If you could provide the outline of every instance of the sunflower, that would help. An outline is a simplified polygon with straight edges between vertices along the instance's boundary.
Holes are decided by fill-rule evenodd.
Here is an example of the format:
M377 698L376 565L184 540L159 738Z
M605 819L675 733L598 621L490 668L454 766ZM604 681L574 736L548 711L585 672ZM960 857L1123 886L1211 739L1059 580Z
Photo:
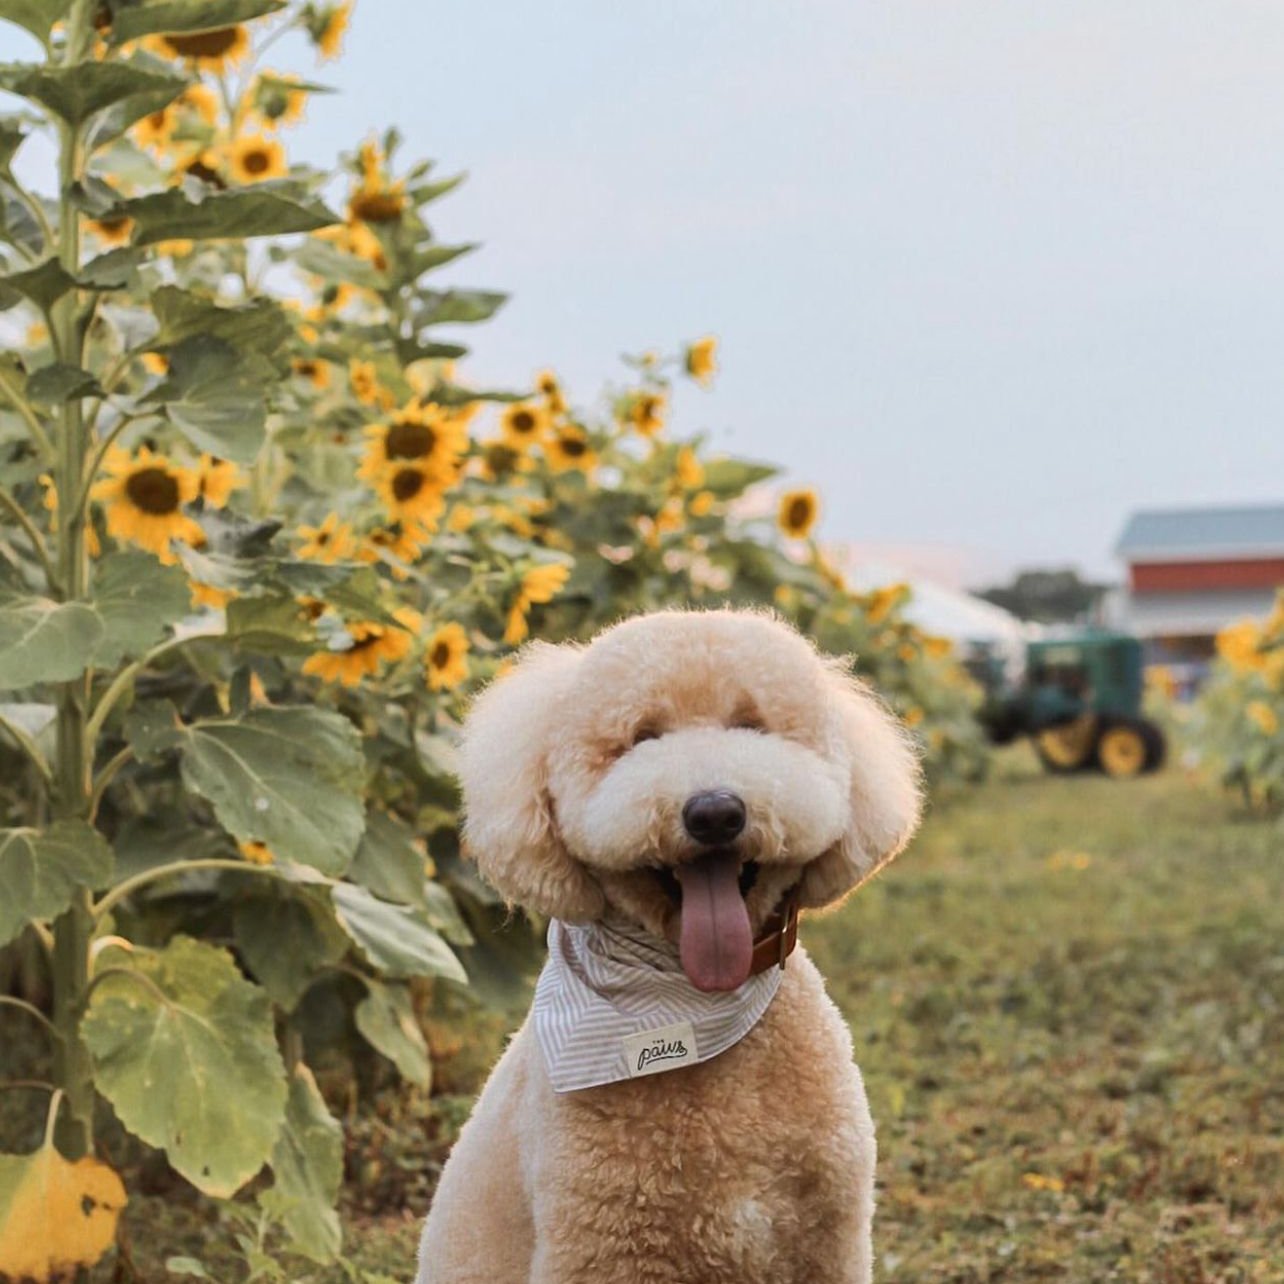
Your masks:
M654 436L664 427L665 399L663 393L643 391L634 395L629 404L628 415L629 422L640 433L646 436Z
M501 482L517 473L530 471L532 464L530 459L520 451L498 439L482 442L476 465L476 473L487 482Z
M344 629L348 644L312 654L303 664L302 672L350 687L358 685L363 676L376 674L385 663L397 662L408 654L421 623L419 615L409 608L399 608L393 615L400 625L391 625L369 620L345 623Z
M219 588L215 586L194 581L189 581L189 592L191 601L194 606L207 606L219 610L224 609L227 605L236 595L235 590Z
M545 454L550 467L556 472L578 469L588 473L596 463L596 457L584 431L576 425L564 425L544 445Z
M1263 700L1255 700L1248 703L1244 711L1246 716L1265 736L1272 737L1279 731L1279 719L1274 709Z
M782 532L790 538L801 539L808 535L816 523L819 513L819 501L816 492L811 489L786 491L780 498L777 516L777 523Z
M367 533L362 544L356 551L357 560L370 563L381 561L387 563L394 578L405 580L410 575L405 565L417 562L430 538L430 532L417 526L394 523L388 526L377 527Z
M445 505L443 480L436 470L420 461L405 461L391 464L373 479L373 484L391 519L404 525L422 528L430 532L434 530Z
M689 345L685 353L685 368L690 377L698 383L706 387L711 383L716 371L716 356L717 340L711 336L707 336Z
M406 206L406 198L403 185L400 180L391 184L378 180L373 183L365 182L350 195L348 209L349 218L372 224L390 223L399 220Z
M477 511L472 507L462 503L456 503L452 508L445 524L447 530L456 533L466 533L475 523L477 519Z
M682 446L677 453L674 465L674 481L678 487L684 490L696 490L704 483L705 471L694 450L689 446Z
M256 840L245 840L238 842L237 846L241 854L248 862L258 865L265 866L274 864L277 860L275 854L266 843Z
M909 596L910 592L907 584L899 583L878 588L864 598L865 615L869 623L876 625L882 622L896 606Z
M690 513L696 517L703 517L711 513L716 503L716 498L712 491L704 490L696 493L691 499L689 506Z
M350 21L352 6L350 2L330 6L323 14L321 24L314 29L314 39L322 58L327 60L336 58L341 50L342 41Z
M501 426L506 443L522 451L542 438L549 422L547 412L543 407L528 402L511 404L505 408L501 415Z
M222 509L226 504L232 491L244 487L248 480L235 463L217 458L203 453L198 464L198 492L208 506Z
M330 384L330 364L321 358L295 357L292 363L292 368L297 375L306 380L317 390L325 390Z
M319 239L329 241L345 252L369 262L379 271L386 271L387 259L384 247L377 234L366 224L359 221L350 221L318 230L314 235Z
M151 248L158 257L178 258L184 257L194 249L194 242L189 239L176 238L153 243Z
M553 370L545 370L536 375L536 388L543 397L550 413L556 415L565 413L567 409L567 404L560 384Z
M503 637L504 642L510 645L517 645L529 636L529 627L527 618L531 605L546 603L552 600L566 583L571 569L565 564L554 563L530 568L523 576L516 597L510 608Z
M230 145L228 157L233 178L242 183L252 183L284 176L288 171L284 147L280 142L260 134L248 134L237 138Z
M300 557L330 564L347 559L353 552L353 542L351 525L340 522L337 512L331 512L318 527L298 526L297 534L306 541L297 551Z
M226 189L227 185L222 171L220 157L213 150L204 150L183 165L182 174L196 179L220 190Z
M254 89L255 111L263 127L270 130L299 123L304 119L308 97L307 90L296 87L301 84L300 78L290 73L265 73L256 78Z
M467 421L470 415L450 412L430 402L426 403L415 398L393 415L388 423L368 426L364 431L369 443L356 476L375 484L391 468L405 464L420 466L443 486L452 482L458 473L459 461L468 446Z
M361 404L373 405L379 399L379 385L374 364L369 361L363 361L353 358L349 364L349 381L354 395Z
M56 516L58 509L58 496L56 486L51 474L39 474L38 480L44 489L43 505L51 515L51 525L56 526ZM96 558L101 554L101 546L97 532L93 525L87 522L85 526L85 537L86 549L91 557Z
M218 121L220 109L220 100L218 95L212 88L198 81L186 88L176 101L178 105L191 109L207 126L215 126Z
M129 242L134 226L134 220L125 214L100 219L86 218L85 226L102 244L110 246L120 246Z
M142 147L149 147L156 151L163 151L169 144L178 122L178 113L175 103L171 103L156 111L148 114L137 121L132 130L136 142Z
M1240 672L1263 667L1264 658L1260 650L1261 634L1256 623L1250 619L1245 619L1221 629L1216 638L1216 648L1219 656L1235 671Z
M469 670L468 654L469 644L466 632L461 624L452 622L439 627L427 641L424 658L426 676L429 687L432 691L451 690L467 680Z
M184 60L198 70L222 73L230 65L240 61L250 49L249 35L243 24L190 33L167 33L144 38L143 46L163 56Z
M173 564L177 560L170 546L174 538L194 545L203 542L204 535L199 525L182 512L182 507L197 498L200 483L197 472L170 462L166 456L154 454L144 445L134 456L115 446L108 450L103 467L108 476L91 487L90 497L106 505L107 532L119 540L131 542L152 552L164 563Z
M162 376L168 373L170 363L167 355L159 352L144 352L141 357L142 365L147 372L153 375Z

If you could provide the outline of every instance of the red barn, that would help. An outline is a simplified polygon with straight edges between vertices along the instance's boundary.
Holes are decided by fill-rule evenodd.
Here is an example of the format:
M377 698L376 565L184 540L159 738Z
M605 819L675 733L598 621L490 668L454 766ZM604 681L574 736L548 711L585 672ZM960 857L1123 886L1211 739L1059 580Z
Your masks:
M1284 584L1284 504L1237 507L1211 507L1140 511L1131 516L1115 550L1128 567L1128 589L1124 624L1138 636L1151 641L1153 659L1197 659L1211 654L1215 634L1225 625L1244 616L1264 616L1271 608L1276 587Z

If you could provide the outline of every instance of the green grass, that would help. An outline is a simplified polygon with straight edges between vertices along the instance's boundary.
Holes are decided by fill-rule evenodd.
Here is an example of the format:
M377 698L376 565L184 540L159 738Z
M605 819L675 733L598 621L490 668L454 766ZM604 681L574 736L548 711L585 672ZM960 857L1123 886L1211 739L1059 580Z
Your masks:
M909 852L841 910L803 923L803 937L850 1023L880 1138L877 1278L887 1284L971 1284L1052 1280L1084 1284L1234 1284L1284 1280L1284 833L1277 825L1238 819L1220 793L1173 770L1135 782L1045 777L1023 750L1003 756L996 780L938 805ZM420 1217L468 1099L383 1093L351 1128L345 1215L349 1252L365 1268L409 1280ZM189 1251L218 1266L229 1235L214 1211L161 1180L154 1196L135 1193L128 1218L138 1279L163 1279L165 1257ZM466 1046L440 1068L439 1083L466 1094L499 1044L496 1020L489 1017Z
M850 1023L880 1134L879 1277L887 1281L1131 1281L1172 1284L1284 1279L1284 837L1275 825L1238 821L1218 794L1173 772L1133 782L1045 777L1024 754L1012 754L1001 778L938 809L907 855L839 912L805 925L804 938Z

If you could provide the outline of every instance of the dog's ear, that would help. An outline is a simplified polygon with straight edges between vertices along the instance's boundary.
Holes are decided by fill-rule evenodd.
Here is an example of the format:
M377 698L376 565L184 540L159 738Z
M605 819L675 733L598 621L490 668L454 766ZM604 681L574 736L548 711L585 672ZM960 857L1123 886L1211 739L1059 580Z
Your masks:
M491 684L477 699L464 725L460 766L465 811L464 846L486 879L510 902L567 921L587 921L599 915L604 907L603 893L584 868L568 854L561 839L548 788L549 756L556 752L560 709L580 655L577 648L536 643L524 651L511 671Z
M816 908L837 901L872 875L905 847L918 825L921 811L920 771L917 751L903 726L868 687L835 662L830 664L827 677L833 753L848 762L850 775L850 820L841 840L806 868L801 884L800 905Z

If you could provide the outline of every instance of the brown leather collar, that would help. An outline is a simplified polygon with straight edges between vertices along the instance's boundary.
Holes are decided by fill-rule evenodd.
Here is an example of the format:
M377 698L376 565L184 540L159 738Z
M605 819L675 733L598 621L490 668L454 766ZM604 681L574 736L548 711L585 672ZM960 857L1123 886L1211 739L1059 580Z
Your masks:
M786 960L796 947L799 911L798 906L799 887L795 885L778 908L765 922L763 932L754 942L750 975L755 976L777 966L784 970Z

